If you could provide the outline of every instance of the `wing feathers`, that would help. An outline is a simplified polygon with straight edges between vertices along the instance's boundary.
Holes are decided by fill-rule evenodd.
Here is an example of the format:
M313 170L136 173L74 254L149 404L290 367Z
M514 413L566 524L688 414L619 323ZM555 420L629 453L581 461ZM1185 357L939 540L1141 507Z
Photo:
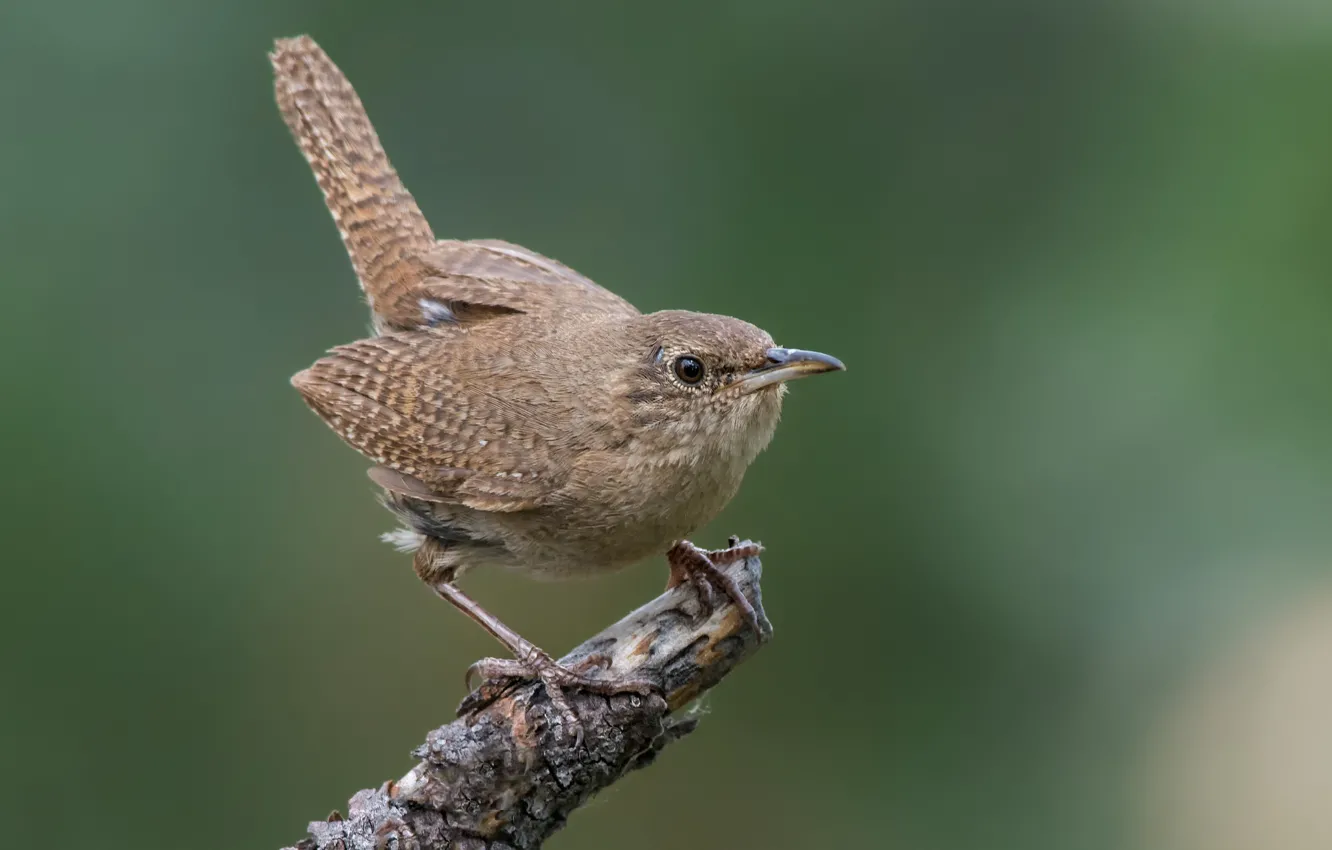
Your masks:
M566 266L529 249L499 240L438 241L433 250L421 256L421 262L434 273L424 288L434 297L510 308L529 313L553 314L590 311L630 316L639 314L628 302Z
M450 356L449 333L435 331L381 336L339 347L291 379L308 404L343 440L379 465L369 475L383 488L410 497L463 505L485 511L517 511L536 507L559 486L555 456L539 394L509 398L474 389L462 381L440 376L430 365L433 359Z

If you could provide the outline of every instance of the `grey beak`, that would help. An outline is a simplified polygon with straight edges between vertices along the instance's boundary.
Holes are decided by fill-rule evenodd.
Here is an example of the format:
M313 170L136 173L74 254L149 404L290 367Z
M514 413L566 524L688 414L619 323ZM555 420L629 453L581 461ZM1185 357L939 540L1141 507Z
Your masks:
M749 393L768 386L802 377L828 372L845 370L845 365L837 358L819 352L779 347L767 349L767 363L726 386L724 390L736 390L742 393Z

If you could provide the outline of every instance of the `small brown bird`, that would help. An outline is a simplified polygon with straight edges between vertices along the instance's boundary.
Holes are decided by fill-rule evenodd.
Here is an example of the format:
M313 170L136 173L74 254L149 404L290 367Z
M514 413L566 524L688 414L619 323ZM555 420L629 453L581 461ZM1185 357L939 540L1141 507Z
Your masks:
M472 617L510 650L516 659L484 659L470 668L492 682L540 678L557 708L570 715L561 687L580 687L599 692L644 691L649 683L598 679L565 669L482 608L455 585L465 570L501 567L554 579L614 570L665 551L673 584L691 580L710 604L713 586L732 597L758 631L754 609L720 567L758 552L754 545L704 552L684 538L717 514L736 493L746 469L773 436L788 380L845 368L829 355L775 346L767 332L735 318L681 311L641 314L630 304L571 269L534 251L499 240L436 240L421 211L400 181L349 81L310 38L279 39L272 55L278 108L314 172L371 307L377 336L336 348L291 380L307 402L345 441L376 464L369 473L405 527L385 537L413 555L416 572L435 592Z

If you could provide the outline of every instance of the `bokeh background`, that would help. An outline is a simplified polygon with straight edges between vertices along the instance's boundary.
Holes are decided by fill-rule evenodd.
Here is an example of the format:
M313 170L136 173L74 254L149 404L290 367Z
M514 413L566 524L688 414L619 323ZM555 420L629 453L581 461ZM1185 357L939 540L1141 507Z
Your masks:
M355 81L401 174L442 236L510 238L562 259L648 310L679 306L744 316L784 343L835 352L851 371L794 386L780 434L724 517L696 537L706 546L733 532L762 539L775 641L713 694L700 732L575 815L552 849L806 847L1219 850L1332 847L1332 6L1317 0L1074 2L729 0L664 4L14 0L0 7L0 443L6 455L0 526L0 820L4 846L278 848L359 789L402 774L424 732L450 715L469 661L495 650L487 636L431 596L376 534L391 527L355 455L305 409L286 381L328 347L363 335L368 321L331 220L272 103L266 51L273 37L310 32ZM468 589L539 643L560 652L660 591L659 562L596 581L554 586L476 574Z

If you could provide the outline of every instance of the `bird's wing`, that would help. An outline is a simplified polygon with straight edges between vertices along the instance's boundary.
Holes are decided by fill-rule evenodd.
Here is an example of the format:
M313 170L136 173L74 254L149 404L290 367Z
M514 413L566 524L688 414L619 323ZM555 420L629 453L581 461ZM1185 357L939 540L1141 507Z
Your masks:
M593 312L606 315L636 316L639 312L628 302L565 265L524 247L499 240L487 239L466 241L441 241L420 258L429 273L418 295L447 303L463 302L552 317L563 314ZM400 304L400 313L420 305L410 301Z
M565 421L576 414L538 382L515 376L506 383L503 397L480 387L495 383L496 375L478 359L476 370L470 368L466 328L388 334L335 348L292 380L307 402L341 438L384 469L372 476L382 486L410 495L419 485L437 501L461 504L479 510L505 512L538 508L560 485L567 448L558 443L552 421ZM447 377L431 364L450 362Z
M436 325L444 317L486 318L504 312L555 313L596 311L634 315L638 312L624 300L566 266L530 250L498 240L436 241L425 217L392 166L355 90L342 72L313 40L303 36L277 41L270 57L275 72L275 93L280 112L311 167L341 235L380 331L403 331ZM492 308L469 311L463 304Z

